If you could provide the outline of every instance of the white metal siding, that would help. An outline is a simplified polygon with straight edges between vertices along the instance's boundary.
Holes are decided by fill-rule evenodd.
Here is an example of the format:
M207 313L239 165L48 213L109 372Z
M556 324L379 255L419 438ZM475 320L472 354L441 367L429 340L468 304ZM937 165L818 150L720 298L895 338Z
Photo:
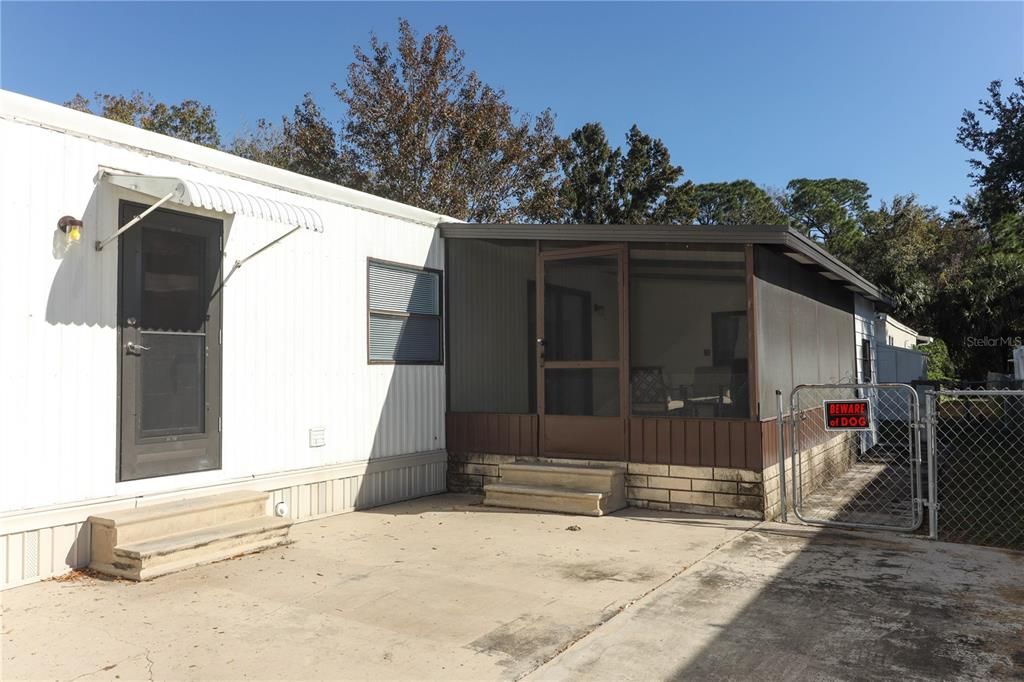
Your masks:
M4 455L0 461L0 512L104 498L190 488L242 477L444 448L444 367L367 364L366 305L367 258L375 258L443 269L443 256L437 231L422 225L265 186L105 142L86 139L31 125L0 119L0 222L4 227L5 254L0 269L0 383L0 411ZM324 218L325 233L299 232L250 261L234 275L224 290L223 470L116 484L117 436L117 244L97 254L91 242L113 233L119 198L153 202L151 198L92 182L100 166L156 175L179 176L313 208ZM289 229L285 225L191 208L194 213L225 219L226 265L251 253ZM54 254L56 220L67 213L85 221L82 241L61 258ZM326 428L326 447L308 447L309 428Z
M234 485L210 492L243 488L269 491L271 504L281 501L288 502L290 518L300 522L442 492L446 489L446 452L439 452L405 457L398 457L367 464L343 467L344 471L324 470L319 476L315 473L296 477L287 475ZM7 534L0 534L0 590L62 574L71 569L85 567L89 564L91 534L87 518L90 513L119 508L133 508L135 500L128 500L94 506L84 505L60 514L65 520L26 529L18 528Z
M873 304L859 295L855 295L855 329L856 375L858 382L864 382L866 378L863 371L864 365L864 340L868 341L871 349L870 364L871 380L877 382L877 359L875 333L875 310Z
M854 328L856 361L856 382L861 383L878 383L878 349L875 337L876 314L874 304L861 296L854 295ZM858 435L861 451L866 451L875 445L878 438L876 423L870 431L862 432ZM870 359L869 366L870 376L866 376L864 370L864 344L866 340L870 350ZM871 388L866 390L865 397L874 401L877 409L878 403L878 389Z

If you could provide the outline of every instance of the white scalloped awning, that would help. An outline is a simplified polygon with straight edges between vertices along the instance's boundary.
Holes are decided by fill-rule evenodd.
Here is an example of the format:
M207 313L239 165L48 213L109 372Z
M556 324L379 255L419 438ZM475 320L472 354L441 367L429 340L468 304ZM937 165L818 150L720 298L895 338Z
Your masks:
M143 175L103 171L101 177L111 184L158 198L171 195L170 202L231 214L238 214L299 227L323 233L323 221L315 210L213 185L180 178Z

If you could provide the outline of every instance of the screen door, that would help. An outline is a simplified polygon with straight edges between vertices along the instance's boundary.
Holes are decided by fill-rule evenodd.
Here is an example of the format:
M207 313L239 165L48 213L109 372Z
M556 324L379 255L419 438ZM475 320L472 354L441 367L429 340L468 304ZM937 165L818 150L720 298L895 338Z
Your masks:
M223 223L213 219L158 209L119 238L120 292L119 300L120 434L119 480L130 480L220 468L221 307L219 290ZM122 201L118 215L122 226L147 207Z
M540 433L540 451L544 456L625 461L626 455L626 400L623 389L627 339L625 322L627 318L624 271L625 246L617 244L541 253L538 274L540 285L538 324L538 353Z

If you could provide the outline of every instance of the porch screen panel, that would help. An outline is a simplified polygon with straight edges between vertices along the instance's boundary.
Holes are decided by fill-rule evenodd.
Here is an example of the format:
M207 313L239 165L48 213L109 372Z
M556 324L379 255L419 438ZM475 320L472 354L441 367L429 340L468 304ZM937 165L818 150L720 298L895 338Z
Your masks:
M451 239L446 241L449 395L451 412L506 413L532 414L536 412L536 246L534 241Z
M749 416L748 331L745 256L743 250L662 247L633 244L630 257L630 384L631 414L638 416L720 418L745 418Z

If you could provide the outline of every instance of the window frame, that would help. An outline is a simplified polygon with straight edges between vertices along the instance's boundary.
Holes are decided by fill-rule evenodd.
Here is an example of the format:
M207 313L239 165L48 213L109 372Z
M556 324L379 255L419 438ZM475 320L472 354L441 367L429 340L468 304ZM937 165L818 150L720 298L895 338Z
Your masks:
M861 383L870 384L874 382L874 373L872 370L873 356L871 340L866 336L861 339Z
M445 365L444 278L443 270L424 266L419 266L372 257L366 259L366 356L368 365L380 365L441 366ZM381 360L371 358L371 333L370 322L373 315L380 317L437 319L438 329L438 360L422 361ZM370 280L371 268L374 264L414 272L435 274L438 279L437 302L437 314L409 313L372 308L370 304Z

